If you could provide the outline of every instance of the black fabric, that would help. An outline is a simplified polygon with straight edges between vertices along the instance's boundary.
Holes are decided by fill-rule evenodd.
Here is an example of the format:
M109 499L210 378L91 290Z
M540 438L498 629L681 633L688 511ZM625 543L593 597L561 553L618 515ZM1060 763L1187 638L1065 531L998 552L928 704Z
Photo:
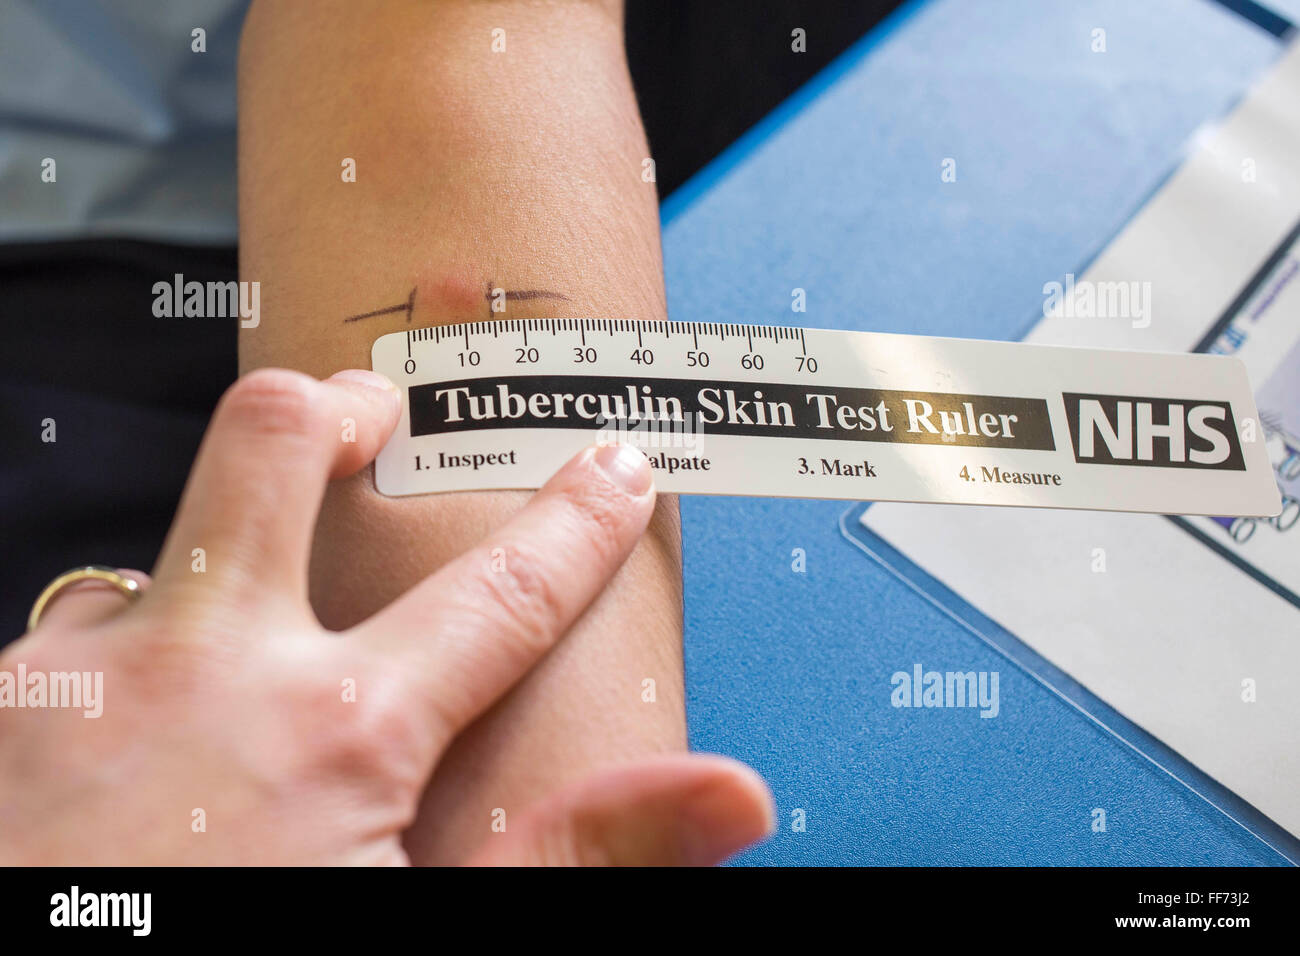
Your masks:
M217 400L236 375L237 319L155 318L153 285L181 273L187 281L229 281L237 278L236 249L185 247L129 240L92 240L0 246L0 318L5 333L0 346L0 518L3 522L4 585L0 602L0 645L22 634L30 604L47 581L72 566L93 563L150 569L163 540L205 425ZM42 440L46 419L54 420L55 442Z
M896 0L626 0L626 43L630 69L652 153L660 196L668 195L897 7ZM792 30L804 30L805 52L793 52Z

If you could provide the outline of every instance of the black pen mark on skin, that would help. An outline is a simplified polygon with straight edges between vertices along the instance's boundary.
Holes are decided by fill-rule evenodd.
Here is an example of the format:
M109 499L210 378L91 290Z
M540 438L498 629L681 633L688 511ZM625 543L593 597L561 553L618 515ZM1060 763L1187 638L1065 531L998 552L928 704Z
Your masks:
M418 286L412 288L405 303L378 309L347 317L342 322L347 323L390 314L405 312L408 324L412 321L414 307ZM526 290L500 290L500 297L507 301L524 301L540 299L570 301L568 296L554 291L538 289ZM489 320L496 316L493 306L498 297L496 287L489 281L486 288L485 299L487 303Z
M544 299L566 301L570 301L568 297L558 292L533 289L535 290L501 290L500 297L507 301L524 301L536 299ZM496 314L493 307L498 297L493 282L489 280L486 287L485 299L488 304L488 319L491 320Z
M376 310L348 317L343 320L346 324L352 322L373 317L401 312L406 312L408 325L412 318L414 304L418 286L412 288L405 303Z

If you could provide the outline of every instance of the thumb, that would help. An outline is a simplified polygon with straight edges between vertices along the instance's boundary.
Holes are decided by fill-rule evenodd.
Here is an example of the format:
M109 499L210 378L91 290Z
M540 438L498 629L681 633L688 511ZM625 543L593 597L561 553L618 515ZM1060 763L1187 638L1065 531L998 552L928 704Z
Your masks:
M772 798L761 777L743 764L718 756L681 754L664 756L608 770L563 791L533 809L505 835L491 838L487 846L468 862L472 865L505 866L569 865L700 866L716 864L771 833L775 822Z

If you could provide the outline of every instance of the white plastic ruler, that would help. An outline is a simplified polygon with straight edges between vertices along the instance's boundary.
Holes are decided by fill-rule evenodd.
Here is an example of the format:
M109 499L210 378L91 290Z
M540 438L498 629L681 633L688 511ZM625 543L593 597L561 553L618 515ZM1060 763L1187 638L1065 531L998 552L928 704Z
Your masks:
M1229 516L1270 516L1281 504L1244 365L1227 357L1053 347L989 341L754 325L596 319L489 320L386 334L373 343L372 366L402 387L402 422L376 462L377 489L387 495L539 487L571 456L592 442L636 443L649 456L662 492L974 504Z

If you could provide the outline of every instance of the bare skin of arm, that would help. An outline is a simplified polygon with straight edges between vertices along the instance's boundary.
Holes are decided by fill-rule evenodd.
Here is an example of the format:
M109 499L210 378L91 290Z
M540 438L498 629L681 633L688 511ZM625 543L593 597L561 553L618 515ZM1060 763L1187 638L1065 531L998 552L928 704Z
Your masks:
M665 317L655 186L642 179L643 161L649 156L624 58L620 2L427 2L404 0L370 4L329 2L255 4L245 25L239 66L241 279L261 283L261 322L240 332L241 369L284 365L322 377L345 367L369 367L373 339L391 331L493 317ZM416 863L458 862L490 838L494 810L517 811L601 765L685 746L681 634L681 573L676 501L661 495L650 530L613 582L562 642L501 703L463 734L440 765L406 841ZM387 498L376 493L371 469L331 487L320 518L311 567L312 605L327 628L353 625L467 549L521 508L528 493L503 492ZM492 288L548 295L506 295L504 313L490 312ZM642 701L642 681L655 680L656 702ZM344 182L345 160L355 162L355 182Z

